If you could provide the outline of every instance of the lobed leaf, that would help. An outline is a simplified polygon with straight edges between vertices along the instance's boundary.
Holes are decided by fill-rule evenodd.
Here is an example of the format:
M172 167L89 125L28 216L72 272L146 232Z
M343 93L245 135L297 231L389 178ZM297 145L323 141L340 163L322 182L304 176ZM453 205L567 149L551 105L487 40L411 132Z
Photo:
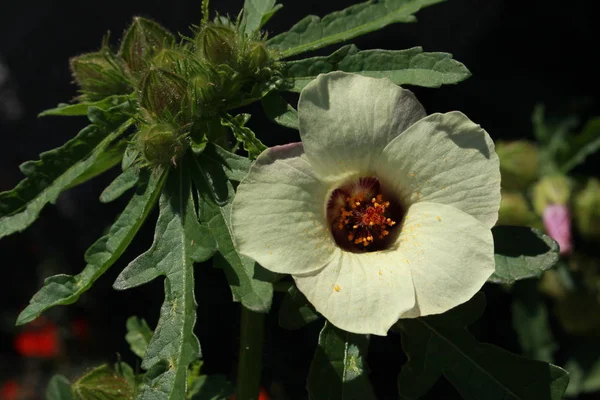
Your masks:
M104 160L103 155L113 141L119 138L129 127L133 121L128 120L113 131L94 125L89 126L81 131L77 136L58 148L41 154L39 161L29 161L19 166L26 178L10 191L0 193L0 238L24 230L34 222L43 208L48 203L54 203L62 191L72 186L74 182L81 181L80 177L98 169L97 163Z
M267 117L274 122L278 123L278 124L292 129L299 130L298 115L297 111L280 96L273 91L262 99L261 103Z
M263 151L267 148L256 136L253 131L245 126L250 117L250 114L241 114L234 117L228 115L221 120L222 125L230 128L234 136L238 142L242 143L244 148L248 153L251 158L255 158Z
M125 337L126 341L129 343L131 351L139 357L144 359L148 344L153 336L153 332L144 319L133 316L126 321L127 333Z
M114 400L133 400L133 396L135 390L126 379L115 373L107 364L93 369L77 380L72 386L73 393L76 400L95 400L99 399Z
M445 84L456 84L470 77L471 73L463 64L453 59L451 54L439 52L424 52L420 46L404 50L371 50L361 51L354 45L347 45L328 56L309 58L285 63L283 73L286 78L286 83L282 88L295 92L299 92L319 74L338 70L376 78L387 78L399 85L412 85L435 88Z
M245 0L243 12L243 21L242 25L246 34L247 35L251 35L259 31L259 30L277 11L283 7L281 4L276 4L276 0Z
M318 346L310 367L307 384L310 400L326 399L331 400L375 400L376 398L368 378L368 367L366 362L369 340L368 336L346 332L326 322L319 336Z
M255 261L238 253L234 245L230 223L231 202L234 195L233 185L227 180L226 171L227 167L210 156L211 152L209 146L205 151L191 162L189 168L198 192L198 213L201 224L207 228L216 242L218 253L214 258L215 266L223 269L232 291L234 301L239 301L245 307L252 311L265 313L269 311L272 302L273 288L271 283L257 279L263 270Z
M113 285L115 289L122 290L146 283L160 276L164 276L165 299L161 308L159 320L153 336L149 343L141 366L148 371L140 388L139 400L180 400L185 398L188 365L200 357L200 348L198 340L193 331L196 320L196 302L194 296L194 288L193 261L200 262L212 257L216 246L204 227L200 226L195 212L189 180L185 167L170 171L159 204L159 215L155 231L154 241L150 249L138 257L127 266L117 278Z
M401 319L398 324L402 333L402 346L409 360L401 369L398 381L400 396L405 399L418 399L427 393L442 375L454 386L465 400L485 399L490 400L527 399L550 400L561 400L569 380L567 372L556 366L544 362L531 360L515 355L493 345L478 343L465 327L472 323L482 312L485 306L485 297L480 293L468 302L442 314L413 319Z
M106 110L124 103L131 101L131 97L127 95L112 95L114 96L109 96L101 100L92 102L81 102L74 104L68 104L62 103L58 105L58 107L41 112L37 117L50 116L82 116L87 115L90 107L94 107Z
M74 276L62 274L50 277L45 280L44 285L32 298L29 305L22 311L17 320L17 325L21 325L29 322L36 318L43 312L49 308L58 305L72 304L119 258L131 242L153 207L160 193L164 179L164 174L158 177L152 176L146 170L140 178L140 185L127 206L111 227L108 233L97 241L86 251L85 258L88 263L82 272Z
M219 146L212 143L207 144L208 151L202 154L202 156L218 163L223 167L226 176L228 180L239 182L247 175L252 162L248 158L237 155L226 150Z
M308 301L304 295L299 291L295 285L291 285L287 291L283 299L279 309L278 320L280 326L286 329L295 330L300 328L320 318L320 316L314 308Z
M554 266L559 259L559 246L553 239L534 228L514 226L496 226L491 229L494 239L496 270L487 281L497 283L510 284L518 280L539 276L543 272Z
M50 380L46 390L46 400L74 400L73 394L71 388L70 382L64 376L60 375L54 375Z
M283 58L313 50L350 39L382 28L390 24L400 22L413 22L417 20L413 15L422 8L438 3L444 0L384 0L378 1L373 0L351 6L343 10L331 13L322 18L312 15L307 16L296 24L288 31L274 37L267 42L270 48L278 50Z
M136 186L138 182L140 172L139 168L131 167L124 171L118 176L104 189L99 198L101 202L106 203L111 202L117 199L130 189Z

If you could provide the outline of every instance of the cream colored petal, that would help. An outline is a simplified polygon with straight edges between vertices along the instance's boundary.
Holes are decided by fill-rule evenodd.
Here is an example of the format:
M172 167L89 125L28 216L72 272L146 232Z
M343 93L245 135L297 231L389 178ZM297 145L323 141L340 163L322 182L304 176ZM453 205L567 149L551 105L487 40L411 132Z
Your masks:
M423 202L411 205L403 223L397 243L398 249L410 269L416 297L416 303L414 308L401 316L406 318L442 313L470 299L483 285L495 270L494 253L494 246L491 230L472 216L448 205Z
M298 108L300 134L308 160L318 175L327 180L334 179L353 173L363 173L371 170L374 162L388 143L408 127L426 115L422 106L411 92L396 85L387 79L378 79L340 72L334 72L320 75L302 90L300 97Z
M310 274L293 276L299 289L322 315L337 327L350 332L368 334L386 335L388 330L399 318L406 311L413 308L415 300L413 285L408 267L396 251L386 251L356 254L338 249L335 257L321 270Z
M248 174L239 185L232 207L231 221L236 245L239 252L254 259L265 268L274 272L296 274L317 270L330 261L336 248L325 219L325 199L327 189L314 175L304 156L301 142L282 146L276 146L264 151L252 166Z
M383 151L375 172L382 182L401 195L406 203L424 201L447 204L470 214L490 228L494 225L497 219L500 202L500 178L499 163L492 140L486 132L460 112L452 112L444 114L433 114L420 120L391 142Z

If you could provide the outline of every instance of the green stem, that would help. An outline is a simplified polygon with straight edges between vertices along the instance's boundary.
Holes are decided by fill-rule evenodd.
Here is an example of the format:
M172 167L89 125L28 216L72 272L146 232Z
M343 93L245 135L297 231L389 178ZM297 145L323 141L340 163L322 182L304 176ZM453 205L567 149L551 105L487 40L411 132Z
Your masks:
M251 311L242 306L241 317L240 347L239 354L236 400L257 400L259 393L262 364L262 359L264 332L264 321L265 315Z

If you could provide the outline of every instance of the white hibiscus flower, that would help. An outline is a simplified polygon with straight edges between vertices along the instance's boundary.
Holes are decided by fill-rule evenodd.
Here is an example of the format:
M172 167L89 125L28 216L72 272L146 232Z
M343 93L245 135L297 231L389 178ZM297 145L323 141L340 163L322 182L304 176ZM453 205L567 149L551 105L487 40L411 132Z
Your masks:
M500 181L499 162L489 135L460 112L427 115L411 92L395 85L391 81L338 72L319 76L301 92L298 108L301 142L270 148L259 156L238 188L232 209L232 225L238 251L254 259L268 270L292 275L299 289L322 315L337 327L351 332L384 335L397 320L444 312L470 299L494 271L494 248L491 230L497 219L500 200Z

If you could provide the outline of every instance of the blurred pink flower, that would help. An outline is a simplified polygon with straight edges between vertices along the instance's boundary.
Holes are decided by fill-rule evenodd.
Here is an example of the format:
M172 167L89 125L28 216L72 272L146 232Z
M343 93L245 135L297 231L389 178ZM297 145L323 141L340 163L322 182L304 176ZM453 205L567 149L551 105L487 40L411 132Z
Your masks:
M550 237L557 241L559 245L561 255L567 255L571 253L572 249L571 224L571 217L570 212L566 205L549 205L544 209L543 216L543 222L546 230Z

